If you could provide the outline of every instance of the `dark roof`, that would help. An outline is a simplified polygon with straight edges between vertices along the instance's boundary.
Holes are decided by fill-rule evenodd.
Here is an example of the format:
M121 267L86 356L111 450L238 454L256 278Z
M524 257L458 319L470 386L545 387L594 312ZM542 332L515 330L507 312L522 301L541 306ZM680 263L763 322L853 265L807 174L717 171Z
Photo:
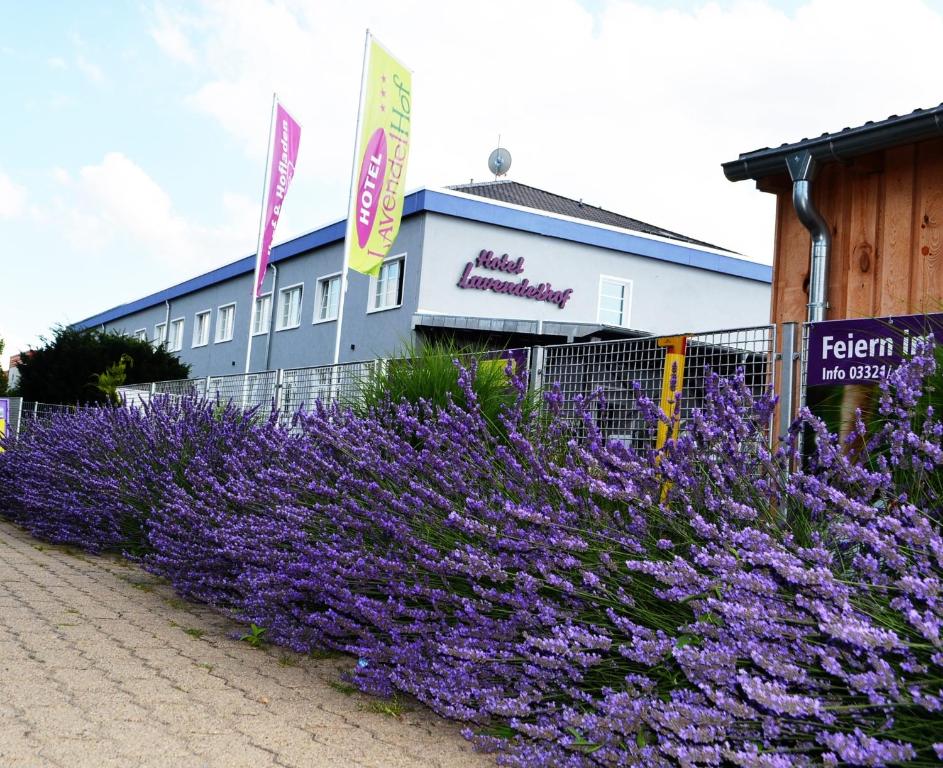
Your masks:
M722 164L725 175L732 181L755 179L786 172L785 157L791 153L807 151L819 162L841 161L879 150L943 136L943 104L929 109L917 109L904 116L892 115L881 121L869 121L862 125L832 133L824 133L819 137L803 139L797 142L783 144L777 148L764 148L741 154L737 160L727 162Z
M496 180L492 181L450 186L448 189L537 210L558 214L632 231L653 235L728 252L733 251L668 230L570 198L559 195L510 180Z

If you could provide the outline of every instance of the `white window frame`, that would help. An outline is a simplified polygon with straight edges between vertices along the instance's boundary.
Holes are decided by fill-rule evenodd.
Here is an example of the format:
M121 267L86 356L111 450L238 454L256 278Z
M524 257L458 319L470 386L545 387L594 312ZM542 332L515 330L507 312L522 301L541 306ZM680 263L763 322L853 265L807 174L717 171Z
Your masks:
M341 282L341 271L329 274L323 275L318 278L316 284L316 292L313 317L313 324L332 322L336 322L339 314ZM324 318L320 318L319 316L324 288L334 279L338 279L338 305L334 315Z
M166 322L161 322L154 325L155 337L152 344L156 347L159 347L163 345L165 341Z
M194 324L191 348L197 348L207 346L209 342L210 333L210 329L212 322L212 310L208 308L194 314ZM196 336L199 327L199 318L206 315L205 337L201 342Z
M622 318L622 322L617 325L620 327L629 328L630 324L633 289L633 280L609 275L600 274L597 297L597 323L605 325L612 325L612 323L607 322L602 319L602 308L603 288L604 282L617 283L622 284L625 288L623 297Z
M132 337L137 340L142 341L147 341L147 328L142 328L134 331Z
M389 263L396 261L401 261L400 282L401 293L399 303L380 307L374 307L378 278L371 275L369 279L369 284L367 300L367 314L392 310L402 307L405 293L405 274L406 270L407 252L384 257L381 268Z
M216 310L216 326L214 338L214 343L223 343L232 341L234 335L236 308L236 302L230 302L230 303L219 305ZM230 328L228 337L223 337L221 333L224 329L224 325L220 322L222 311L232 307L232 323Z
M252 332L251 336L267 335L269 330L271 318L271 303L267 312L260 311L258 306L261 301L264 305L264 299L268 298L271 302L272 298L272 290L255 297L253 307L254 315ZM256 330L256 324L260 325L260 330Z
M303 291L304 283L301 282L279 289L278 303L276 309L276 332L298 328L301 324L301 320L303 305ZM286 325L282 325L282 307L285 295L295 289L299 289L298 318L296 324Z
M171 319L167 335L167 350L170 352L178 352L182 350L183 346L183 340L185 332L185 316ZM174 327L179 324L180 329L180 333L175 345L172 335Z

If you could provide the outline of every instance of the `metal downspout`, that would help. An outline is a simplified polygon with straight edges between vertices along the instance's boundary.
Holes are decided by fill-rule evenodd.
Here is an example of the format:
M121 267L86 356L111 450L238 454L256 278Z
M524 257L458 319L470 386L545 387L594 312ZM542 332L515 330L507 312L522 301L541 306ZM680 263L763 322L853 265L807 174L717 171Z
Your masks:
M266 335L265 358L265 362L263 370L270 370L271 360L271 343L273 330L275 309L275 303L277 292L278 269L274 263L270 263L269 266L273 273L267 335Z
M165 300L166 310L163 337L159 343L166 348L169 337L169 325L171 308L171 304L169 300Z
M811 184L819 169L809 150L788 155L786 162L793 184L792 200L799 220L810 232L812 240L809 289L808 322L818 322L826 319L826 311L828 307L827 293L828 265L831 246L831 235L828 225L814 205L811 198Z

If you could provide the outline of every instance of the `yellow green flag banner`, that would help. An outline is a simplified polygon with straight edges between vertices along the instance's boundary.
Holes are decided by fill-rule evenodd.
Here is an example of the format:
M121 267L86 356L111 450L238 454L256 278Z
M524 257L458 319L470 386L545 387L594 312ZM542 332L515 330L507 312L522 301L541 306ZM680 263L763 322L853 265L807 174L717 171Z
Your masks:
M410 143L411 109L411 73L368 33L365 57L361 103L346 236L349 267L359 272L376 276L398 233L404 205L404 186Z

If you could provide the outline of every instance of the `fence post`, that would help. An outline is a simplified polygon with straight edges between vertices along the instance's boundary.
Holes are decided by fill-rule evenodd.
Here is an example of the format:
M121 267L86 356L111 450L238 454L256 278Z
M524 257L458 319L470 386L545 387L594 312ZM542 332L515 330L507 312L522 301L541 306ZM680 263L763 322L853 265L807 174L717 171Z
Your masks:
M17 416L14 425L15 432L13 436L18 437L20 432L20 425L22 418L24 400L21 398L11 398L11 419L12 417L12 410L14 401L16 401L16 410Z
M277 369L276 374L276 378L274 386L274 393L273 398L275 411L280 412L282 408L283 400L284 377L285 369Z
M329 403L332 404L340 398L341 384L341 363L336 363L332 366L331 377L331 383L329 393Z
M781 368L779 408L779 438L785 438L795 416L794 394L796 361L797 357L795 343L797 323L793 322L787 322L782 324L781 345Z
M205 379L204 384L204 390L203 395L204 399L208 400L209 399L211 376L208 375Z
M545 348L542 346L534 346L531 348L530 361L530 366L529 387L532 392L539 392L543 386L544 368Z

